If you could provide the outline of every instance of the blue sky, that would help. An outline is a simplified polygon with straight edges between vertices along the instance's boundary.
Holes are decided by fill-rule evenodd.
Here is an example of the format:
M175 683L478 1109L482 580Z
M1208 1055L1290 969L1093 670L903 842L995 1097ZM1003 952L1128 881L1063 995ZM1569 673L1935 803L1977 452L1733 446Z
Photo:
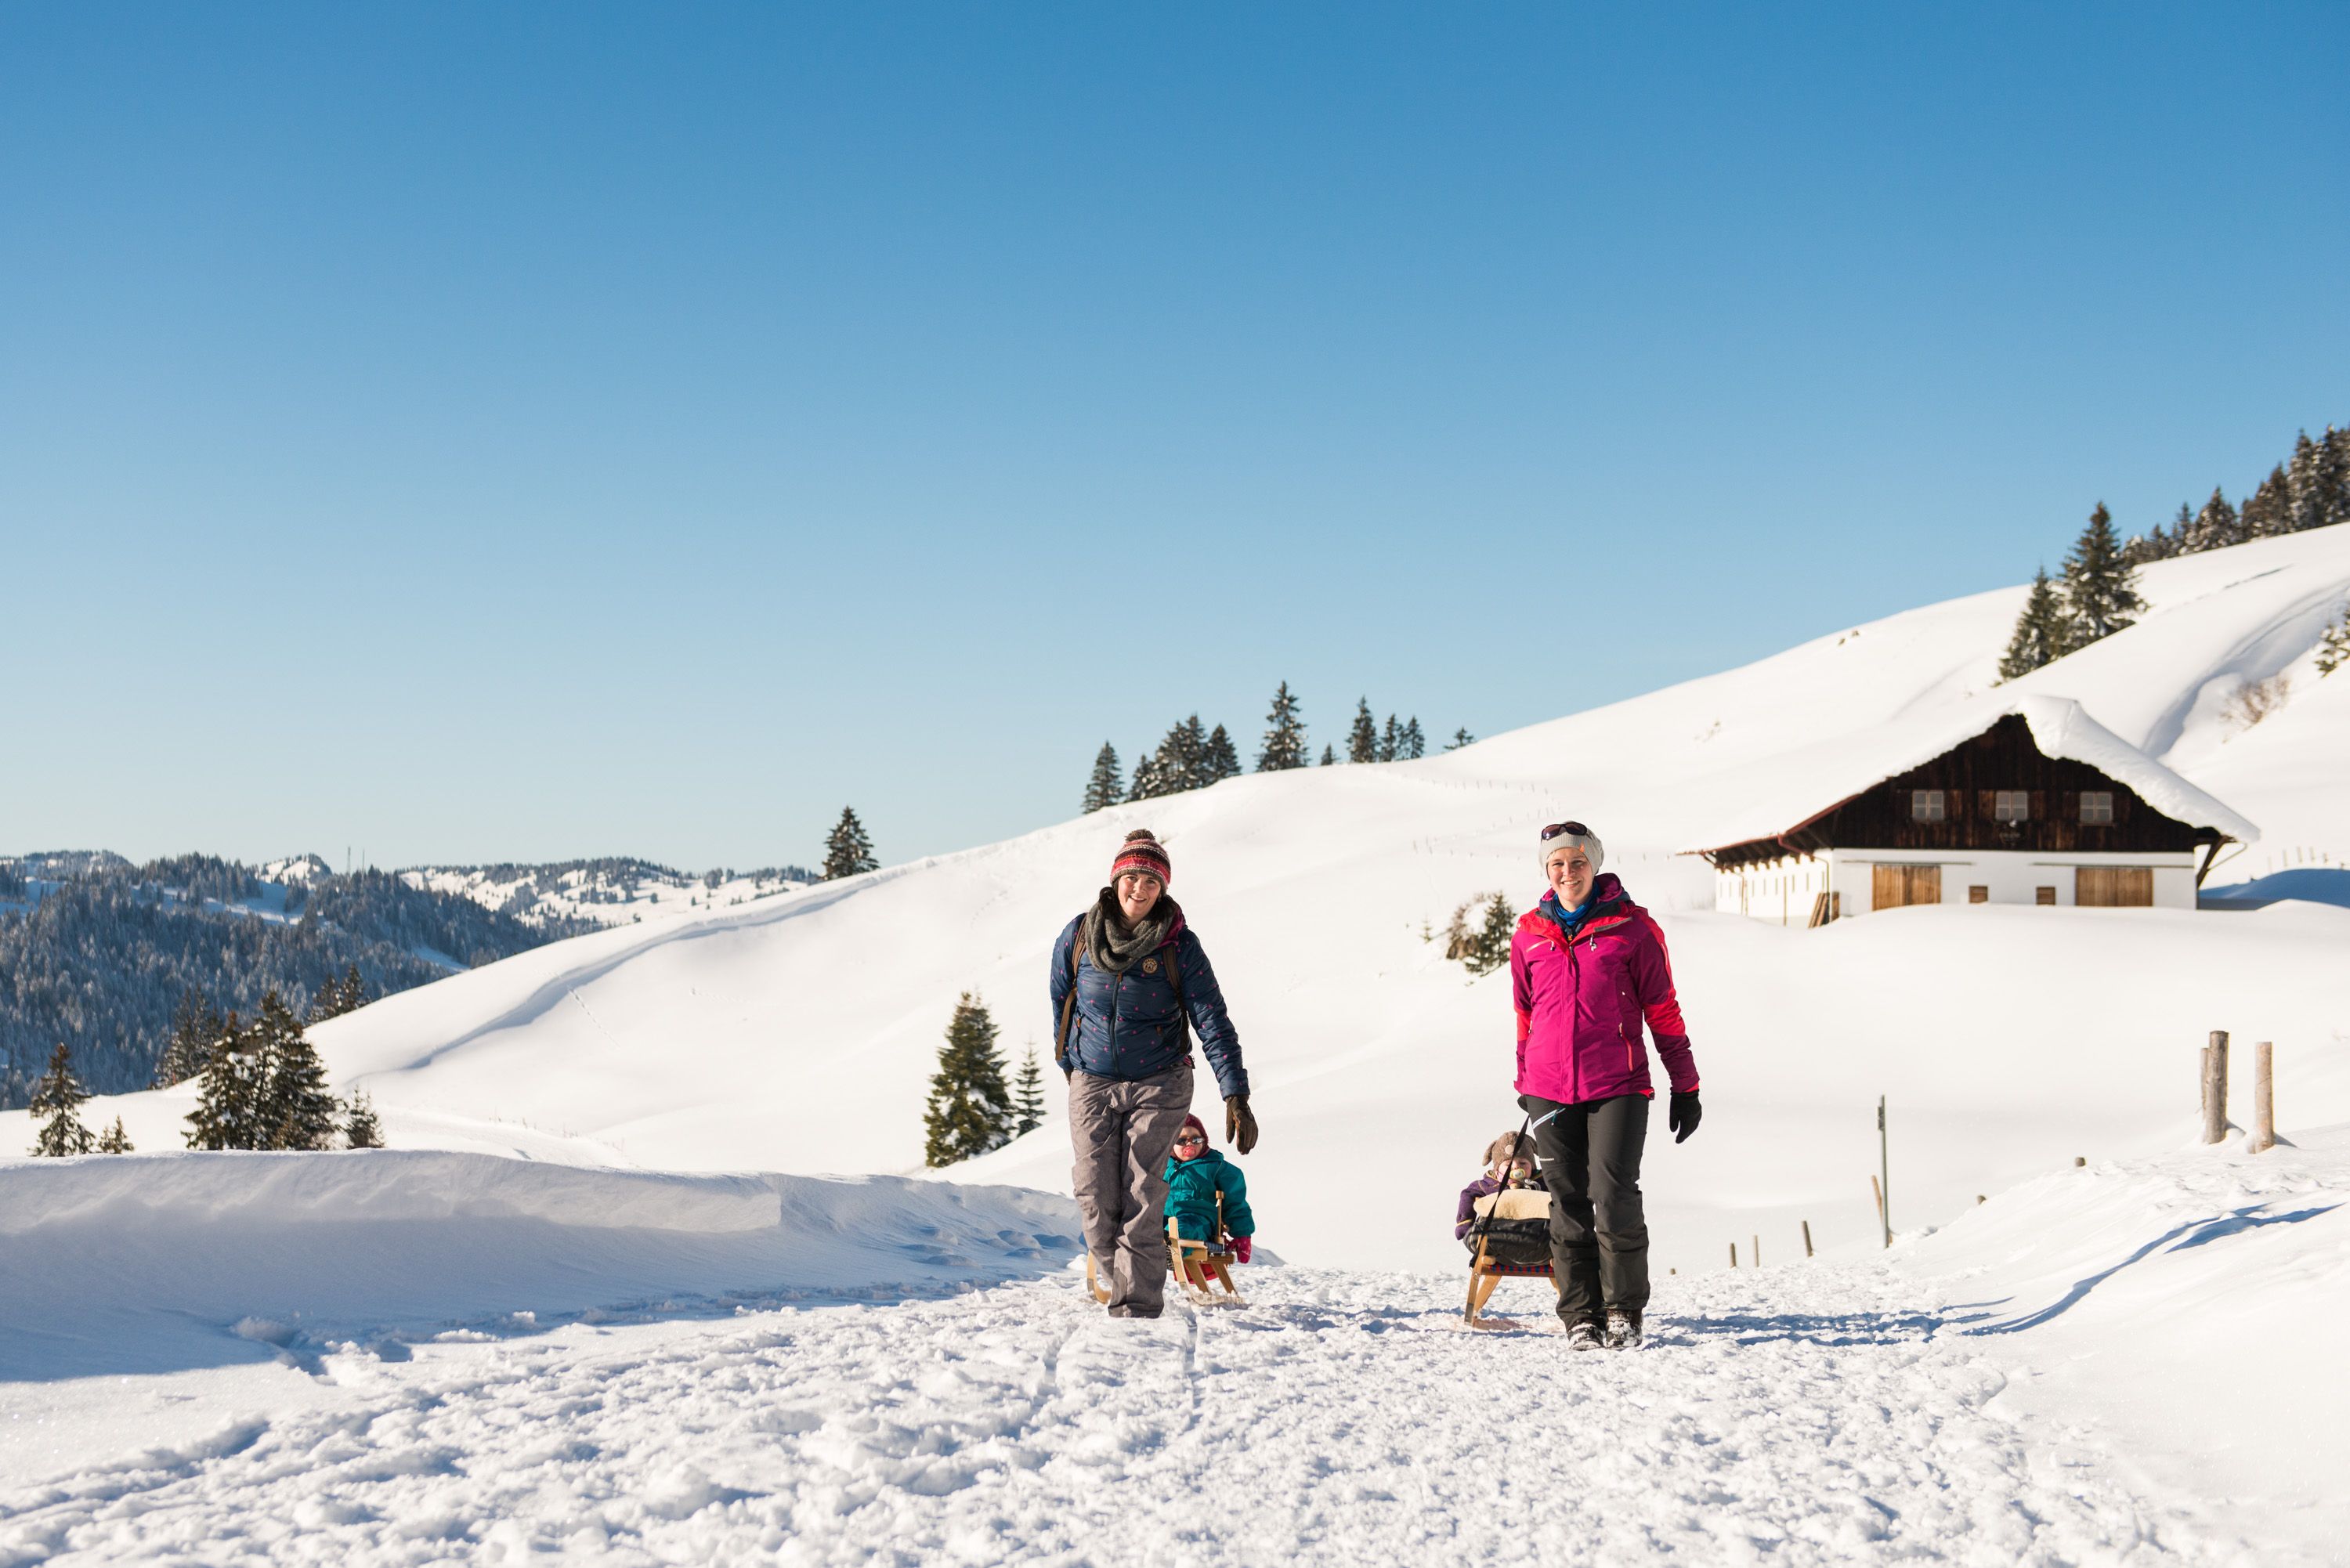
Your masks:
M1318 749L1356 701L1484 735L1744 661L1846 623L2028 576L2104 498L2127 531L2261 476L2302 427L2346 421L2350 6L424 6L16 5L0 16L0 578L7 591L0 847L272 855L360 844L380 865L638 853L691 867L811 860L842 804L855 802L889 860L983 842L1067 816L1102 739L1133 757L1191 711L1254 743L1277 680L1301 693Z

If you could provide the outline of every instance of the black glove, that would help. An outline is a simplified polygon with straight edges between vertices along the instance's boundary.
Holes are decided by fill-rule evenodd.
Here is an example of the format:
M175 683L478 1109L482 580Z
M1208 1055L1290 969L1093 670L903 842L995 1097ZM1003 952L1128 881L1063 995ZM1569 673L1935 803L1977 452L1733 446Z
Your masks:
M1241 1155L1251 1154L1258 1140L1259 1133L1258 1126L1249 1108L1247 1094L1228 1096L1225 1101L1227 1140L1234 1144Z
M1675 1135L1674 1141L1678 1144L1685 1141L1698 1128L1702 1114L1698 1091L1682 1092L1675 1091L1669 1095L1668 1126Z

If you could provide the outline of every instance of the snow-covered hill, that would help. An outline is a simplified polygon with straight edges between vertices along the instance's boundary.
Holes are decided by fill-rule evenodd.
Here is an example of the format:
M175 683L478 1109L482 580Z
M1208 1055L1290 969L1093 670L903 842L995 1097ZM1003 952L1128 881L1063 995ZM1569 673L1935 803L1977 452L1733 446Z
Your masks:
M399 873L411 886L460 896L536 926L553 920L579 920L607 926L638 923L649 916L733 908L809 886L816 878L803 868L789 867L740 872L722 867L697 875L625 857L537 865L502 864L485 867L423 867Z
M2210 1028L2276 1042L2286 1124L2350 1119L2350 909L2300 898L2236 913L1939 907L1789 931L1711 912L1711 871L1674 851L1698 821L1818 743L1983 699L2022 588L1969 597L1832 633L1754 665L1539 725L1423 762L1244 776L1196 794L1115 809L1003 843L716 910L694 908L546 948L380 1002L317 1032L338 1081L372 1090L394 1141L681 1168L913 1171L927 1076L956 994L976 989L995 1011L1010 1054L1050 1047L1043 970L1052 935L1092 894L1123 831L1149 825L1171 846L1175 893L1207 941L1245 1043L1266 1141L1246 1164L1268 1240L1302 1262L1449 1264L1451 1198L1491 1136L1514 1123L1506 980L1471 980L1427 939L1462 900L1498 889L1528 903L1540 888L1532 846L1539 824L1575 815L1602 831L1611 868L1665 921L1708 1094L1706 1127L1688 1146L1653 1145L1648 1170L1659 1266L1706 1267L1758 1234L1773 1258L1797 1250L1801 1220L1831 1249L1869 1242L1877 1096L1891 1098L1896 1224L1932 1223L2032 1173L2168 1143L2191 1116L2194 1055ZM2019 684L2071 698L2262 826L2264 837L2216 880L2350 859L2350 815L2337 784L2350 760L2350 674L2320 682L2309 664L2321 626L2350 589L2350 530L2331 528L2154 565L2143 576L2152 607L2142 623ZM1058 1119L967 1174L1066 1189L1068 1161ZM184 1096L108 1102L143 1148L175 1144ZM2283 676L2291 694L2263 723L2239 732L2223 711L2241 684Z

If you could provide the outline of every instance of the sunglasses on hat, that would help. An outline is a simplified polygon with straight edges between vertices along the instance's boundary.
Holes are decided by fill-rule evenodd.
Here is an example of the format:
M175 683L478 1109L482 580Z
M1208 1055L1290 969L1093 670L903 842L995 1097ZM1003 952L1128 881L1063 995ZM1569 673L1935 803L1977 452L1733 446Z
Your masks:
M1584 837L1592 836L1586 826L1575 821L1569 821L1544 826L1539 836L1545 842L1563 835Z

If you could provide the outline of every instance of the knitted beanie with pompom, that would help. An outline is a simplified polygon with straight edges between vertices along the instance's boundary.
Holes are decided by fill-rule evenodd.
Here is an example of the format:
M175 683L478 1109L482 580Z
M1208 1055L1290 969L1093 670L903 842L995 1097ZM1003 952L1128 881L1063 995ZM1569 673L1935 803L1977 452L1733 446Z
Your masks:
M1156 877L1164 888L1171 880L1171 867L1167 853L1149 829L1137 829L1128 833L1114 860L1109 877L1114 884L1118 876L1130 870L1145 872Z

